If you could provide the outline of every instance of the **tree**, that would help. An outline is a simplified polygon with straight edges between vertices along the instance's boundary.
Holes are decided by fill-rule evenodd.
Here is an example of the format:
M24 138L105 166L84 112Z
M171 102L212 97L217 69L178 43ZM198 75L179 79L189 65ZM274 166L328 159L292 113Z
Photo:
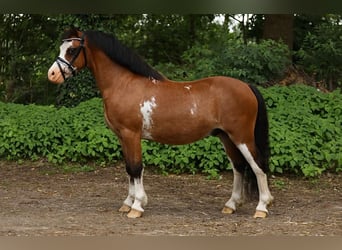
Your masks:
M6 101L29 103L35 102L42 103L47 103L48 93L51 88L46 79L46 72L50 61L51 53L56 34L54 25L49 17L44 15L18 14L2 14L0 17L0 78L1 100Z
M154 64L166 62L177 63L181 63L181 56L185 51L193 46L196 41L207 42L210 36L209 29L211 23L214 18L214 15L156 15L152 14L150 15L144 15L144 16L140 23L139 32L143 39L137 49L139 51Z
M305 38L307 34L311 32L320 24L329 22L328 15L319 14L321 15L313 14L295 14L294 23L294 40L293 49L294 51L298 51L302 46ZM293 59L296 60L296 58Z
M334 90L337 86L342 86L342 27L339 23L328 22L330 23L322 23L316 26L314 30L306 35L303 41L303 45L297 54L298 58L298 64L302 66L303 69L314 77L316 81L321 81L322 85L330 90Z
M263 33L262 38L265 39L271 39L277 41L281 41L285 43L292 52L293 46L294 18L294 14L266 14L265 16L264 14L265 21L264 19Z
M157 66L167 76L176 76L179 80L200 74L214 73L215 61L224 56L226 62L232 58L236 58L237 64L253 56L253 52L243 58L244 51L240 51L236 48L227 48L227 46L235 46L243 48L251 43L256 44L247 46L257 48L264 40L271 39L277 41L282 40L292 50L293 64L301 64L304 70L317 76L317 80L326 82L334 87L341 85L341 80L339 67L340 49L338 34L341 26L341 15L310 15L298 14L292 15L286 14L282 15L256 14L233 15L225 14L223 24L213 22L215 15L165 15L143 14L128 15L106 14L64 14L48 15L26 14L0 14L0 100L25 103L37 103L44 104L53 103L57 94L59 102L73 106L87 99L98 95L97 89L91 76L84 72L76 77L68 80L67 84L57 87L47 81L46 72L57 55L62 31L72 25L84 30L93 29L115 34L122 43L135 50L153 66ZM230 70L226 64L221 65L227 70L243 71L240 66ZM238 22L233 30L230 24ZM198 69L196 74L188 69ZM329 64L329 76L325 72ZM271 47L272 52L276 51L276 47ZM314 44L316 50L310 51ZM249 65L251 70L257 66ZM252 63L259 61L251 59ZM228 53L223 56L224 50Z

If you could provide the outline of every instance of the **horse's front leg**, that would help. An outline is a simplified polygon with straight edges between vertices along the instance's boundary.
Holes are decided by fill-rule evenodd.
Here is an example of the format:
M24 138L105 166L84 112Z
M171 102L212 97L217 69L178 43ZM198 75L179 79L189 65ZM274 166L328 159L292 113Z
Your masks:
M126 170L129 176L129 182L128 195L119 211L124 212L128 212L127 216L130 218L137 218L142 216L144 211L143 207L147 205L147 197L144 189L143 182L143 175L142 154L140 136L139 134L130 131L126 131L121 135L121 139L120 139L123 151L126 164Z

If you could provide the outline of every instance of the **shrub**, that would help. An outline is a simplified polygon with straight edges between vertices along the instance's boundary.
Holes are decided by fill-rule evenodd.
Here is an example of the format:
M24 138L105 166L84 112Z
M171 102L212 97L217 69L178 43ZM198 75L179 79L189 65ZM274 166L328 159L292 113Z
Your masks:
M266 89L261 89L266 101L268 107L270 124L271 158L271 171L280 173L287 172L304 174L306 176L315 176L327 170L334 171L341 171L342 160L342 156L340 151L342 147L342 104L341 93L338 91L328 94L321 93L314 88L302 85L294 85L290 87L274 87Z
M58 86L57 101L58 106L70 107L74 107L85 101L86 101L95 97L100 97L100 94L93 77L89 70L84 70L75 76L70 78L66 80L66 82Z
M193 80L209 76L218 75L222 75L237 78L247 82L260 85L269 81L274 80L282 76L286 69L289 63L289 57L290 53L287 46L281 43L276 42L272 40L262 40L259 44L252 42L245 44L240 39L228 39L219 44L205 45L197 44L188 50L183 54L183 66L177 66L170 64L163 64L157 65L157 68L171 79L180 80Z
M73 108L62 108L58 109L52 106L25 105L0 103L0 158L12 160L21 159L28 159L35 160L43 157L54 163L73 162L86 162L90 160L107 163L122 160L121 148L117 139L111 131L106 127L103 116L102 100L98 98L94 98ZM273 87L266 89L260 88L268 107L270 124L271 159L270 164L271 171L275 173L294 173L306 176L316 176L326 171L342 171L342 157L340 151L342 147L342 102L341 93L337 91L327 94L322 93L313 88L302 85L295 85L290 87ZM157 167L162 173L204 173L211 177L217 177L221 171L231 169L221 144L216 137L209 137L191 144L180 146L171 146L146 141L142 142L144 164Z
M309 32L305 38L302 47L296 54L299 60L298 62L306 71L315 76L316 79L325 83L325 87L332 89L337 86L341 86L342 82L342 67L338 67L337 65L342 65L342 29L341 25L324 23L316 27L313 33Z
M289 63L289 57L290 53L286 45L272 40L263 40L259 43L251 42L247 44L243 44L243 42L239 40L228 40L221 52L217 55L219 59L216 66L217 74L229 76L237 78L247 82L257 84L259 85L278 78L284 73Z
M109 130L105 126L103 119L103 113L100 99L96 98L80 104L80 105L74 108L63 108L57 109L52 106L47 106L8 104L0 103L0 158L15 159L23 158L36 159L40 157L47 157L51 162L58 163L65 161L86 161L90 159L96 159L102 161L109 161L121 159L121 153L119 149L119 143Z

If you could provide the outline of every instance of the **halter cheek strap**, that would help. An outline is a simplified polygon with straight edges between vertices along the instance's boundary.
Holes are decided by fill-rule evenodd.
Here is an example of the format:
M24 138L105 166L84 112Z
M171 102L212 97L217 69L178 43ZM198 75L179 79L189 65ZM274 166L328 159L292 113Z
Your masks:
M81 38L71 38L62 40L63 42L68 41L75 40L79 40L80 42L80 46L78 47L76 52L70 62L60 57L57 57L56 62L63 77L64 81L66 80L65 73L62 68L61 63L65 64L71 72L73 76L75 76L77 72L76 71L76 67L73 66L74 61L76 60L82 50L84 55L85 65L86 68L87 64L87 60L86 53L84 45L84 33Z
M76 76L76 69L67 61L60 57L57 57L56 61L60 71L63 77L64 81L66 80L65 73L61 65L61 63L65 64L65 66L66 64L72 73L74 77L75 74Z

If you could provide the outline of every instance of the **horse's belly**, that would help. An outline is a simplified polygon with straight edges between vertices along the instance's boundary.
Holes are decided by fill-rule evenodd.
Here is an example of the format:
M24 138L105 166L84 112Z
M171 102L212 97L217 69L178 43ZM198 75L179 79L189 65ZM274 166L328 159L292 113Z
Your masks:
M211 133L214 128L211 126L206 125L197 123L198 124L191 124L190 126L188 122L184 123L180 121L177 125L177 123L172 124L172 123L167 126L161 127L155 127L144 136L144 131L143 134L144 139L152 140L160 143L177 145L188 144L199 140L211 134Z

